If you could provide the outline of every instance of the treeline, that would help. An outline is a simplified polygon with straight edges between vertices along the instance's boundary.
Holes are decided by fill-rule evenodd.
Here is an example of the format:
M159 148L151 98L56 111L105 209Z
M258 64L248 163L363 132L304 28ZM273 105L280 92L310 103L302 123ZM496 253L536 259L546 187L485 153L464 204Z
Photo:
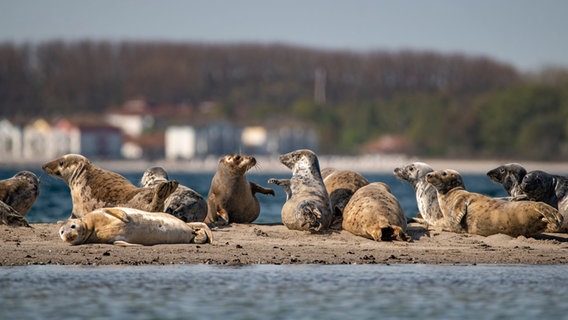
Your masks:
M216 116L250 125L283 118L302 121L318 129L322 153L358 153L363 146L386 135L399 136L407 140L405 151L424 156L489 157L541 159L565 159L568 154L567 136L568 82L562 74L546 81L525 78L509 65L486 58L413 51L359 53L346 51L331 51L281 45L121 42L69 42L53 41L37 45L5 43L0 45L0 115L4 117L27 116L86 115L103 112L132 98L143 97L153 105L184 103L196 108L204 101L217 101Z

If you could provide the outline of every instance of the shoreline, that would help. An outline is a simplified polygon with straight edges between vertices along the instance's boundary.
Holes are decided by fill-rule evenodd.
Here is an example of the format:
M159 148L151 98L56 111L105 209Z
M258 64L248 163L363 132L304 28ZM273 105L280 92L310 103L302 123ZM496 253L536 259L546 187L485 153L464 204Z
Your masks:
M499 264L555 265L568 263L568 234L544 234L530 238L520 237L515 238L500 234L487 237L475 235L427 230L415 223L410 223L407 232L412 238L412 242L378 242L354 235L344 230L315 234L291 230L280 224L269 225L251 224L234 224L224 228L213 228L213 244L181 244L129 247L119 247L108 244L90 244L73 246L61 240L58 235L59 226L55 223L34 223L31 228L0 226L0 267L34 265L77 265L92 266L115 265L160 265L207 264L236 266L258 264L284 265L305 264L337 265L342 264L425 264L431 265L444 264L454 265Z
M334 156L324 155L319 157L320 168L331 167L342 170L352 170L362 173L392 173L394 169L417 161L424 162L432 166L435 170L451 168L461 173L472 174L482 174L505 163L517 162L524 166L528 171L535 170L542 170L553 174L568 175L568 163L560 162L485 159L475 160L451 159L434 159L410 157L403 155ZM93 160L94 164L107 170L124 173L135 172L142 172L146 169L153 166L161 166L169 172L196 173L207 173L216 171L219 157L211 157L187 160L169 160L161 159L152 161L148 160ZM248 174L254 174L259 172L268 173L288 173L289 169L280 163L277 156L255 156L257 164ZM34 169L41 170L42 165L53 159L48 159L44 161L8 161L0 162L0 168L13 169L13 170Z

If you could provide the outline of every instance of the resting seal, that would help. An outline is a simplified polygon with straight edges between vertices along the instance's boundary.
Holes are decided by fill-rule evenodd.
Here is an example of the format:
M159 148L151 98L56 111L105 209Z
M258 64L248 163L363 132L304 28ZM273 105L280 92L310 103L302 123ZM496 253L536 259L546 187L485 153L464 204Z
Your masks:
M272 189L263 187L251 182L248 182L245 173L250 169L256 165L256 159L251 156L245 156L237 154L227 155L221 158L216 172L212 180L210 189L208 195L208 213L205 222L210 224L223 225L230 223L250 223L257 219L260 213L260 205L258 200L255 195L258 192L264 194L270 194L274 196L274 192Z
M378 241L386 241L395 240L406 241L410 238L405 234L407 225L405 216L399 202L391 192L388 186L381 182L374 182L362 187L355 192L343 210L343 218L342 227L353 234Z
M284 186L289 189L287 201L284 204L281 211L283 224L289 229L316 232L329 228L333 215L331 209L329 197L321 177L318 158L315 153L310 150L303 149L291 152L280 156L280 162L292 170L292 177Z
M327 171L325 177L322 175L325 187L330 199L331 207L333 214L333 218L332 225L340 225L343 217L342 214L344 208L354 193L360 188L369 184L369 181L360 174L354 171L348 170L323 169L322 172Z
M43 172L62 179L69 186L73 204L72 217L81 217L97 208L112 207L128 207L153 212L162 211L166 198L179 186L177 181L162 182L153 187L141 188L136 187L124 177L116 173L99 168L93 164L85 156L74 154L68 154L43 165Z
M557 231L568 232L568 178L558 175L553 175L540 170L536 170L527 173L524 177L520 185L520 188L530 201L538 201L546 203L556 208L564 218L563 226Z
M207 215L207 202L202 196L192 189L182 185L178 185L177 189L169 196L167 198L164 204L164 209L159 211L171 214L185 222L203 222ZM146 169L141 180L141 185L144 187L153 187L160 183L167 182L168 180L168 173L161 167L152 167L147 169Z
M0 224L2 224L14 227L31 227L29 223L25 217L21 215L10 206L5 203L0 201Z
M527 197L526 196L519 187L523 179L527 172L526 169L517 163L508 163L500 166L487 172L487 176L493 181L502 185L507 193L515 200L520 200Z
M394 169L394 174L396 178L408 182L414 190L416 195L417 206L419 211L419 217L416 218L417 221L435 227L442 227L444 222L444 217L440 209L437 197L437 192L435 187L426 181L426 175L429 173L434 171L432 167L425 163L421 162L415 162L402 167L398 167Z
M503 199L493 198L480 194L466 191L462 178L456 170L447 169L428 173L425 180L435 186L438 192L438 200L442 211L447 220L449 231L475 234L486 236L501 233L514 237L521 236L532 236L550 230L556 230L562 223L562 217L556 209L542 202L524 201L508 201Z
M169 214L158 212L147 212L135 209L115 207L116 208L100 208L86 214L81 219L70 219L64 222L59 231L61 239L73 245L77 245L89 243L100 243L113 244L122 246L139 245L173 244L178 243L207 243L212 241L212 232L206 224L199 222L186 223Z
M10 178L4 180L0 180L0 201L13 208L22 217L26 215L35 202L39 194L39 188L40 182L37 176L33 173L29 171L20 171Z

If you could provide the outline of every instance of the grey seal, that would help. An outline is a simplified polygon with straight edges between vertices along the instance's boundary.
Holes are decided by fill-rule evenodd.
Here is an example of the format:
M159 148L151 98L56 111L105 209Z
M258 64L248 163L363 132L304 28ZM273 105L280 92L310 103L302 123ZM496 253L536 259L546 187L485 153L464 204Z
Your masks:
M206 218L208 209L207 202L199 193L188 187L180 184L177 188L164 202L164 209L159 211L171 214L185 222L203 222ZM152 167L145 170L141 179L141 185L144 187L153 187L160 183L169 182L168 174L163 167Z

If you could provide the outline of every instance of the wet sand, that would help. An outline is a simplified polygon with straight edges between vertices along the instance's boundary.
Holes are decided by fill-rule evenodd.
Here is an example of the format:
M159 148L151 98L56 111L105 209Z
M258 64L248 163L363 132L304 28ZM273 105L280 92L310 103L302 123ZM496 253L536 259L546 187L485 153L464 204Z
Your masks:
M568 262L568 234L545 234L532 238L519 237L513 238L502 234L486 237L428 230L415 223L410 224L408 231L413 240L409 242L377 242L357 236L345 231L316 234L290 230L282 225L235 224L225 228L213 230L214 240L213 244L185 244L130 247L119 247L107 244L91 244L72 246L58 238L58 224L32 224L32 228L0 226L0 266L59 264L64 265L157 265L180 264L210 264L227 265L264 264L563 264Z

